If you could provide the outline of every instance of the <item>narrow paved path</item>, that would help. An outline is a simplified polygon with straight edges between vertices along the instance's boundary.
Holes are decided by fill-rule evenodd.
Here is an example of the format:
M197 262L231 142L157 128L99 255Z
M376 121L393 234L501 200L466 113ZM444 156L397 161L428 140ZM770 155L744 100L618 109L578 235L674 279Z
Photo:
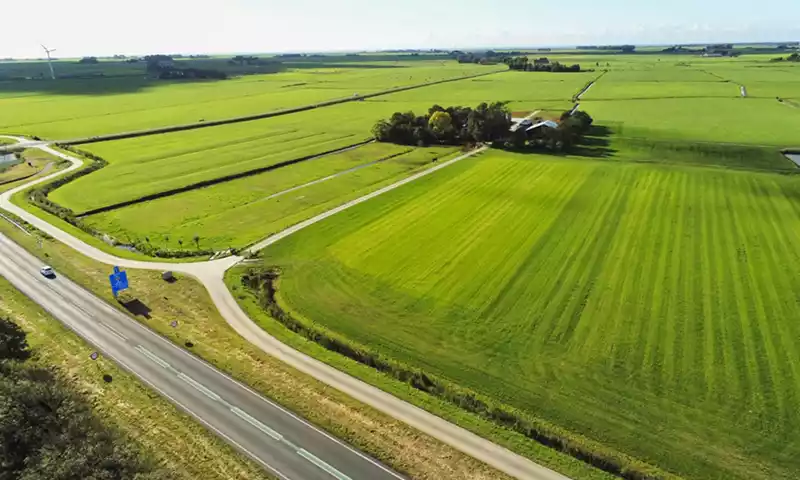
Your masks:
M244 313L224 283L224 273L244 259L238 256L213 261L192 263L167 263L133 260L116 257L94 247L17 206L9 201L12 195L29 187L47 181L80 168L81 160L41 144L34 144L31 148L38 148L50 154L70 161L72 165L66 169L34 180L0 195L0 207L18 216L37 228L81 253L100 262L121 267L163 271L168 270L193 276L203 283L222 316L236 332L268 354L330 386L455 448L515 478L534 480L568 480L564 476L478 436L468 431L281 343L258 326ZM290 235L340 212L426 176L487 150L483 147L460 156L418 173L293 226L254 245L249 251L256 252ZM21 141L25 140L15 137L4 137Z

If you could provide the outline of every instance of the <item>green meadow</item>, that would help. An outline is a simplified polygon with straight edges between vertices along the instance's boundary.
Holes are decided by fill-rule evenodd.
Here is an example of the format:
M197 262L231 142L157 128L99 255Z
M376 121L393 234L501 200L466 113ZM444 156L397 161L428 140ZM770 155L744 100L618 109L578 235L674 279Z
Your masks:
M536 54L593 71L563 74L506 72L503 66L462 65L440 59L300 60L286 71L215 82L156 82L126 77L93 80L80 89L68 81L57 91L0 81L0 130L56 139L231 117L484 72L498 73L268 119L80 146L108 161L107 166L50 192L50 200L79 213L270 166L275 169L83 217L85 225L125 243L167 250L186 248L206 251L248 246L274 233L458 154L458 149L372 144L287 165L283 163L368 141L374 123L397 112L423 112L434 104L474 106L483 102L506 102L516 116L541 111L549 118L573 107L573 98L592 80L579 105L595 119L593 131L568 155L522 154L496 150L463 161L324 220L263 250L262 265L279 268L278 304L308 326L468 390L552 427L686 479L739 480L795 479L800 468L800 302L796 293L800 287L800 175L779 149L800 146L800 65L770 61L772 54L710 59L688 55L566 55Z
M231 247L244 247L292 225L401 178L410 173L454 154L456 150L449 148L412 149L384 144L372 144L355 150L289 166L281 169L135 205L85 218L87 224L127 243L141 243L146 240L149 246L165 249L178 249L181 242L188 244L190 239L199 236L198 246L205 249L223 250Z
M0 82L0 130L9 132L62 140L194 122L215 120L316 103L322 101L376 92L388 89L498 70L498 66L460 65L454 62L430 61L404 62L391 61L371 63L353 66L347 64L290 70L272 74L243 76L221 81L175 81L151 80L138 76L89 79L67 79L54 83L44 80Z
M468 160L326 220L264 250L264 264L280 268L279 301L295 315L379 353L427 371L686 478L721 479L793 479L800 466L800 412L796 409L800 387L800 310L794 293L800 286L800 276L793 267L800 259L799 177L728 169L496 153Z

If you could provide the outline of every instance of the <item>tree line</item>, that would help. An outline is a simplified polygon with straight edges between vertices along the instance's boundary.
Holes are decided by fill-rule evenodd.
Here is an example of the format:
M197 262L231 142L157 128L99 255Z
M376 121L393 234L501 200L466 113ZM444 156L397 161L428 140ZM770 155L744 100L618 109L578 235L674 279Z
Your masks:
M160 79L213 79L222 80L227 79L227 75L224 71L213 69L203 69L190 67L188 68L182 68L175 65L173 56L169 55L158 54L156 55L148 55L143 58L146 63L146 68L148 73L155 76Z
M0 317L0 479L49 480L87 479L108 480L124 479L147 480L165 480L172 477L144 457L137 447L117 431L102 423L93 413L90 403L78 392L61 380L53 370L40 367L33 363L25 332L10 319Z
M565 65L558 62L551 62L546 58L537 59L532 62L527 56L521 56L519 57L506 57L503 62L508 66L510 70L521 71L544 72L560 73L563 72L581 72L581 67L579 64Z
M396 112L387 120L379 120L372 129L372 134L377 141L413 146L491 144L496 148L543 150L558 152L568 151L579 142L589 131L594 121L588 113L581 111L567 111L561 115L558 122L546 122L541 118L527 121L512 129L513 124L510 111L505 103L497 102L492 104L482 103L474 109L460 106L442 107L434 104L425 115L417 115L412 112Z
M454 106L444 108L438 105L431 107L425 115L416 115L412 112L397 112L388 120L379 120L372 129L373 136L379 141L407 145L426 146L434 144L445 145L461 145L474 143L495 142L506 137L512 124L510 111L504 103L497 102L491 104L483 103L474 109L468 107Z

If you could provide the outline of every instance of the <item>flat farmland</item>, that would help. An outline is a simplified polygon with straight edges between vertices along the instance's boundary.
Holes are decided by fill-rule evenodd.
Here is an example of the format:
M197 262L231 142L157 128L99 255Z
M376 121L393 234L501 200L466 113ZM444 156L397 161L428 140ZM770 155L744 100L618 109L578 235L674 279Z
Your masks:
M619 135L644 138L770 145L777 147L788 147L800 144L800 138L797 134L800 129L800 111L779 103L775 99L753 98L693 98L689 99L660 99L597 101L587 100L581 103L581 108L591 113L597 123L612 127Z
M711 98L715 97L730 98L736 98L741 96L739 86L731 83L706 81L702 82L646 82L614 81L604 77L582 96L582 100L614 100L637 99L670 98Z
M177 124L220 119L315 103L326 100L351 96L355 93L371 93L391 88L492 71L499 67L472 65L461 65L453 61L418 61L414 62L380 62L356 65L294 70L274 74L246 76L222 81L166 81L129 77L88 80L63 80L54 86L48 82L26 81L0 82L0 130L57 139L83 137Z
M382 354L428 371L687 478L720 479L793 479L800 470L800 412L796 409L800 395L800 306L793 293L799 290L800 232L799 177L740 171L494 153L468 160L334 216L276 244L263 252L265 265L280 267L279 302L297 316Z
M571 98L582 90L586 84L598 76L597 72L558 74L539 72L505 72L490 76L462 81L454 85L443 84L368 100L374 102L439 104L443 106L457 105L474 106L483 102L509 102L509 108L515 110L560 108L563 110L571 108Z
M695 65L678 66L673 58L669 65L663 66L649 62L645 64L625 65L619 65L610 67L608 72L603 78L603 83L654 82L688 82L692 83L701 82L720 82L720 79Z
M200 182L332 150L370 139L370 129L377 119L391 115L393 106L379 103L356 102L274 118L160 135L105 142L87 145L85 149L108 160L109 166L70 183L50 193L53 200L77 212L81 212Z
M314 215L369 192L456 153L456 148L413 148L382 144L371 144L353 150L285 167L281 169L127 207L86 217L87 224L120 240L134 243L147 237L149 246L164 249L180 249L180 240L188 245L195 236L200 236L199 246L205 249L223 250L232 247L244 247Z

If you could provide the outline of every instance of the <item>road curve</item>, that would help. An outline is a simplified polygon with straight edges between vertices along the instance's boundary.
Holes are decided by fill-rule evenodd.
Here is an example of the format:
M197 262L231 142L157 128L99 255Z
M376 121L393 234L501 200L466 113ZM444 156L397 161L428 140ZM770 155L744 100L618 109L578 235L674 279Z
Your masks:
M45 182L80 167L80 160L44 145L33 146L73 163L68 169L37 179L0 195L0 206L81 253L103 263L129 268L175 271L193 276L203 283L223 317L236 332L268 354L330 386L455 448L515 478L529 480L568 480L568 478L470 432L296 350L280 342L255 324L239 306L223 281L225 271L241 261L242 257L230 257L216 261L177 264L132 260L115 257L92 246L11 203L10 199L13 194L38 183ZM250 251L258 251L292 234L342 211L484 151L485 147L452 159L297 224L254 245ZM15 137L6 137L21 141L25 140Z

